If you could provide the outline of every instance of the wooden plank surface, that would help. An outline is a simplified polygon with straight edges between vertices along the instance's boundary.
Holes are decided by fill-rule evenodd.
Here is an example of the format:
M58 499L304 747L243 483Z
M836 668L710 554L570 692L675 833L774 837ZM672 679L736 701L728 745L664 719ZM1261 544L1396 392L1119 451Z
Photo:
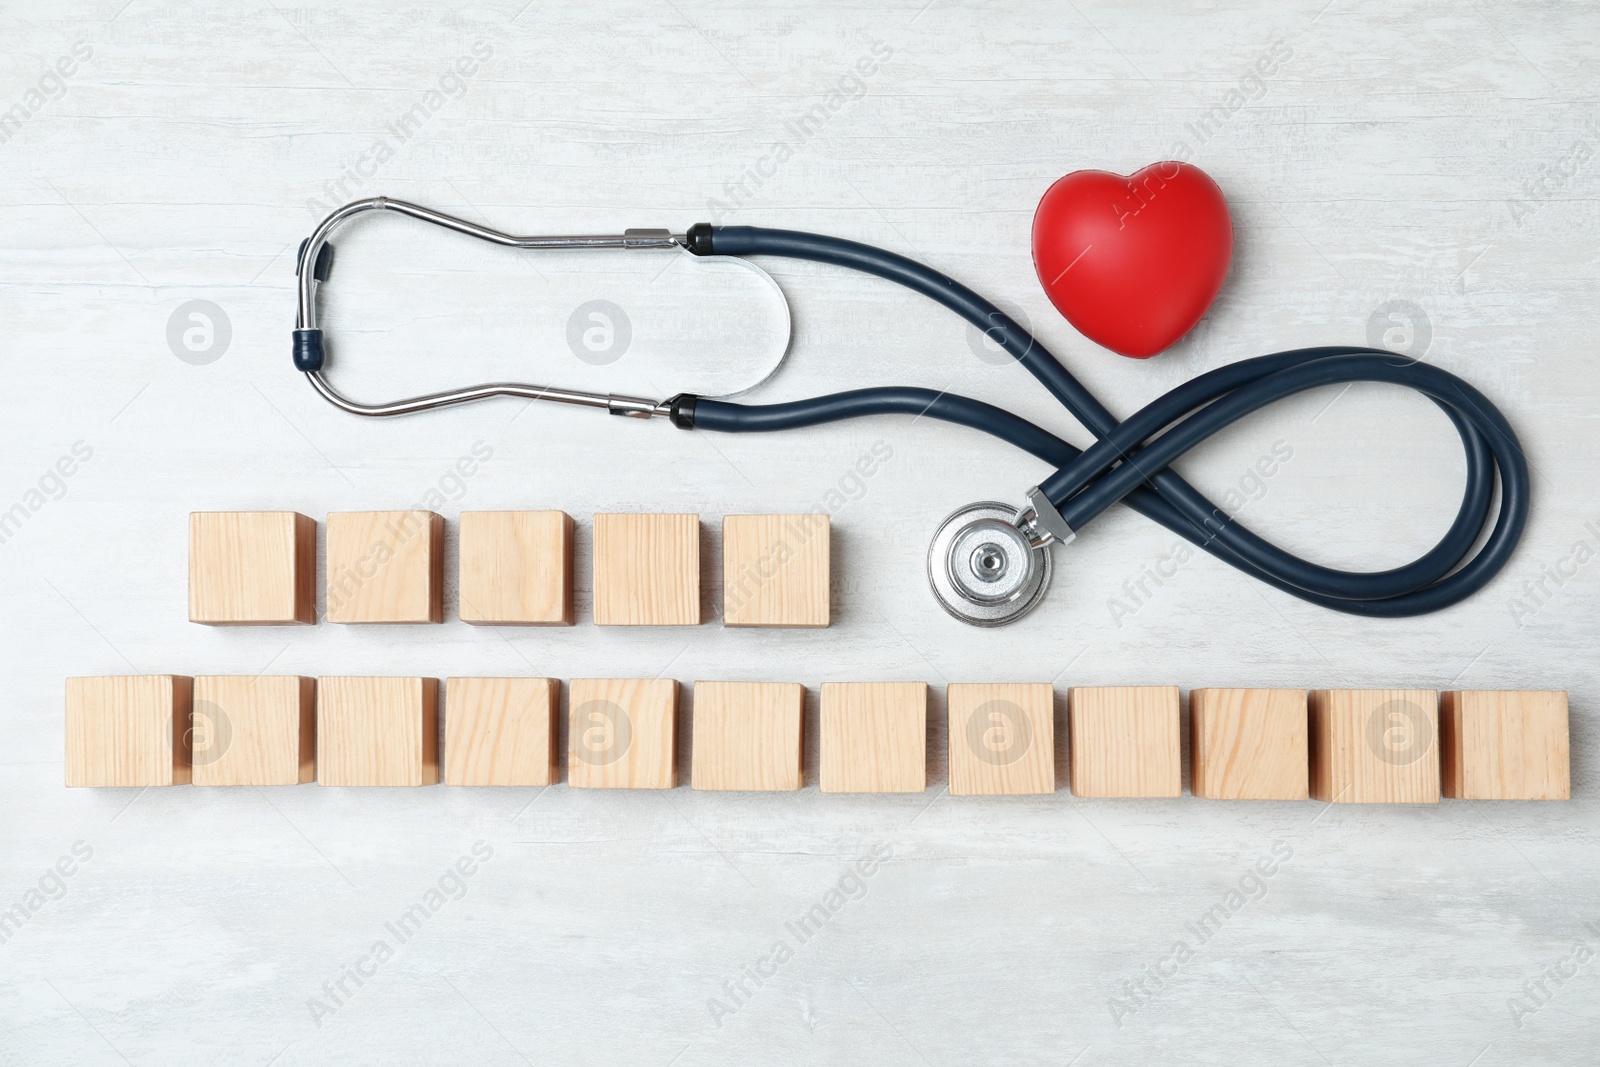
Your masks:
M213 5L22 0L0 12L0 111L28 112L0 129L0 300L7 404L0 428L3 900L42 905L4 935L3 1058L22 1063L404 1063L430 1059L675 1064L1173 1062L1348 1064L1581 1062L1594 1042L1593 974L1526 991L1594 935L1600 553L1596 245L1600 216L1595 4L1373 3L713 3ZM727 434L512 398L387 420L336 411L289 364L297 245L334 205L376 194L399 197L521 234L604 233L711 222L792 228L868 242L935 266L1007 310L1120 418L1202 373L1293 347L1376 343L1452 370L1501 407L1533 469L1530 525L1506 570L1471 599L1433 616L1367 620L1322 609L1255 582L1125 507L1112 507L1057 553L1053 589L1020 625L980 632L945 617L927 591L926 545L943 517L973 500L1016 506L1052 466L978 432L924 417L884 415L777 433ZM813 760L799 794L510 789L63 789L63 678L147 673L698 679L919 680L931 685L925 794L822 795ZM1010 679L1072 687L1167 682L1218 687L1568 691L1572 802L1351 805L949 796L946 683ZM770 368L778 304L752 271L663 252L515 252L387 215L345 226L319 306L332 385L368 402L498 380L648 397L734 392ZM1462 499L1462 446L1434 404L1390 385L1314 389L1240 421L1174 466L1239 524L1324 566L1373 572L1404 565L1441 539ZM1161 357L1127 360L1086 342L1048 303L1031 262L1032 209L1053 180L1078 167L1129 172L1180 152L1213 175L1229 201L1237 244L1226 286L1199 330ZM418 507L447 519L443 625L208 628L187 622L187 516L195 510L329 512ZM827 630L595 628L590 515L614 511L702 514L703 606L723 603L721 515L822 511L832 522L833 613ZM779 373L737 402L778 403L868 386L914 386L998 405L1083 448L1091 435L978 331L927 299L831 265L761 257L793 305L794 338ZM559 508L576 517L573 628L480 627L459 622L454 530L461 511ZM1203 942L1186 929L1235 891L1244 903ZM805 943L785 927L832 894L828 921ZM430 915L403 945L385 927L413 904Z

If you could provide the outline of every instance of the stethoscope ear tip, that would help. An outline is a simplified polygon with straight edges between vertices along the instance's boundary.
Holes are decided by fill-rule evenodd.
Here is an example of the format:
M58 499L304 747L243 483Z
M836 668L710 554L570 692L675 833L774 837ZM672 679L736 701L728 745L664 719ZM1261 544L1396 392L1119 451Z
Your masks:
M1017 508L998 502L985 500L958 509L940 524L929 547L927 561L929 582L935 597L946 612L964 623L987 627L1002 626L1023 617L1039 603L1048 587L1054 566L1048 543L1037 544L1016 524Z

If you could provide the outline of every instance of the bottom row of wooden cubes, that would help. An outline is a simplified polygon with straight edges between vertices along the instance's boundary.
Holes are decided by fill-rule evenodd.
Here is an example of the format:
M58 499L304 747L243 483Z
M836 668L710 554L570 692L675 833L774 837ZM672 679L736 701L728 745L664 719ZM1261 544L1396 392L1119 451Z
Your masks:
M337 786L421 786L442 781L451 785L542 786L556 781L560 683L546 678L450 678L446 684L442 760L437 680L393 677L157 676L68 679L66 784L87 786L323 784ZM1565 799L1570 793L1566 694L1552 691L1460 691L1380 690L1198 689L1191 693L1191 783L1194 796L1216 799L1308 799L1347 803L1432 803L1442 795L1471 799ZM1182 792L1178 688L1154 687L1077 687L1068 691L1067 744L1072 792L1083 797L1176 797ZM577 788L665 789L675 787L679 686L672 679L578 679L568 683L567 784ZM694 684L691 786L703 790L794 790L802 787L805 688L793 683L712 681ZM947 690L949 791L956 795L1051 793L1056 789L1055 695L1049 683L951 684ZM823 792L922 792L926 787L928 687L922 682L828 683L821 687L819 784Z

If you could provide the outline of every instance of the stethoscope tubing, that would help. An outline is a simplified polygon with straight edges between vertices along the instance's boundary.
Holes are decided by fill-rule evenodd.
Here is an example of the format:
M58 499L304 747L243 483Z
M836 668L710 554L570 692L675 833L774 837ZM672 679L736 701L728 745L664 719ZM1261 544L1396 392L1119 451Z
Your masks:
M1023 418L977 400L927 389L892 387L863 389L774 405L746 405L698 398L693 410L694 428L726 432L766 432L879 414L924 416L970 427L1007 441L1057 467L1039 486L1075 532L1120 501L1251 576L1309 602L1354 615L1398 618L1437 611L1479 591L1508 562L1527 523L1530 489L1528 462L1512 428L1492 402L1465 381L1437 367L1378 349L1341 346L1294 350L1232 363L1177 387L1120 423L1042 344L995 306L952 278L896 253L824 235L743 226L710 228L707 252L739 256L771 255L834 264L885 278L937 301L980 329L1027 368L1099 440L1083 451ZM1466 465L1466 487L1455 520L1435 548L1407 565L1378 572L1353 572L1323 566L1287 552L1253 533L1172 471L1169 464L1230 424L1279 400L1317 387L1359 381L1395 384L1423 392L1441 408L1462 439ZM1499 507L1491 512L1498 482Z

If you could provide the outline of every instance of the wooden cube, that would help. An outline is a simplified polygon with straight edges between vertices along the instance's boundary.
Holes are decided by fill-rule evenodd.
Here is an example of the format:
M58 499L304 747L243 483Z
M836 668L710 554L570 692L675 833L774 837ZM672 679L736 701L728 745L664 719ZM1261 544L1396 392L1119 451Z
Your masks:
M194 512L190 516L188 613L192 622L215 625L315 623L315 521L296 512Z
M1049 683L957 683L947 686L947 709L949 729L949 791L951 795L1044 794L1055 792L1055 767L1053 729L1054 688Z
M926 724L928 689L924 682L882 682L878 683L826 683L821 689L821 737L820 788L822 792L923 792L926 787Z
M315 742L315 684L312 678L292 676L201 676L194 679L192 723L190 741L193 784L205 786L294 785L314 780Z
M594 516L594 622L599 625L697 625L701 622L699 527L698 514L598 514Z
M1310 794L1317 800L1336 803L1437 803L1441 786L1438 735L1438 694L1431 690L1320 690L1309 693Z
M730 627L828 627L830 618L830 520L825 513L787 515L729 515L723 521L723 623Z
M1453 799L1570 799L1570 762L1567 694L1563 691L1453 691L1442 694L1440 725L1443 794Z
M1304 800L1309 796L1307 691L1298 689L1195 689L1190 694L1192 793L1198 798L1223 799Z
M327 518L327 620L339 623L401 623L442 622L443 518L429 511L335 512Z
M804 689L800 684L714 681L694 683L692 787L697 790L799 790L802 785L803 713Z
M488 511L461 513L459 527L459 615L468 623L569 625L573 624L573 520L562 511Z
M65 690L65 784L69 787L163 786L189 783L191 775L188 750L192 684L189 677L166 675L67 678Z
M676 786L676 723L678 684L674 679L574 679L569 686L568 784L580 788L670 789Z
M321 677L317 684L317 782L327 786L415 786L436 784L439 779L438 742L438 680L414 677Z
M1180 744L1179 689L1173 686L1135 686L1127 687L1082 687L1070 689L1068 707L1071 791L1078 797L1115 798L1178 797L1182 792Z
M443 776L446 785L475 786L548 786L557 780L555 738L555 713L558 683L548 678L501 678L451 677L445 686Z

